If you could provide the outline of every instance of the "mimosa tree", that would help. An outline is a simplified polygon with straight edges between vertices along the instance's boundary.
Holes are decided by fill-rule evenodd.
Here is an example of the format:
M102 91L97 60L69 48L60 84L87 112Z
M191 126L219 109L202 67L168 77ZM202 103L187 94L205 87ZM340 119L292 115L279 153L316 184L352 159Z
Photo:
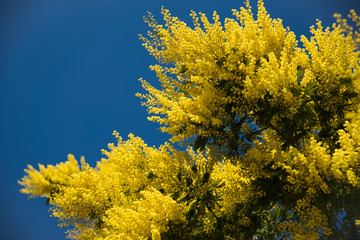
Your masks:
M23 179L19 181L22 193L48 198L53 216L59 218L60 226L70 227L69 236L74 239L263 239L360 239L359 229L356 224L360 217L360 100L359 35L346 30L343 24L324 29L320 20L310 30L312 37L300 36L300 45L295 34L283 25L281 19L271 19L260 0L257 17L253 15L249 2L239 11L233 10L234 18L221 23L215 11L210 22L204 14L192 12L193 27L162 9L164 24L159 24L151 14L144 20L151 29L147 37L141 36L145 48L159 63L151 67L161 84L160 88L153 87L148 81L140 79L147 94L138 93L150 115L149 120L161 123L161 131L171 134L171 139L158 148L149 147L138 137L131 135L124 141L116 131L117 145L109 144L109 150L102 150L106 157L98 162L96 167L90 167L82 157L80 166L71 154L68 161L57 165L39 166L39 171L29 166Z

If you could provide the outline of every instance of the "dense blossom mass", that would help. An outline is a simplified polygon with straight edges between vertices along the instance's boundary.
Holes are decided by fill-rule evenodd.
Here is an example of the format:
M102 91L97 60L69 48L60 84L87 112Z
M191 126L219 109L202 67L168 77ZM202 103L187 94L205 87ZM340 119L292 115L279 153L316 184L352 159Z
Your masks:
M162 9L164 24L160 25L150 13L144 20L151 29L147 37L141 36L144 46L159 63L151 67L162 85L158 89L145 80L140 79L147 93L139 94L150 115L149 120L162 124L161 130L171 135L170 141L157 148L148 146L138 137L131 135L125 141L114 131L118 144L109 144L109 150L103 152L106 157L91 168L82 157L80 166L71 154L67 162L52 166L39 165L39 170L29 166L23 179L19 182L23 193L47 198L53 215L59 219L59 225L69 227L69 237L75 239L153 239L360 239L359 223L360 217L360 101L359 34L339 15L335 15L338 23L325 29L320 21L310 28L311 38L301 36L298 41L296 35L282 24L282 19L271 19L260 0L256 19L248 2L240 11L233 10L234 19L226 19L222 24L215 11L211 21L204 14L192 12L193 27ZM358 28L360 19L352 10L350 16Z

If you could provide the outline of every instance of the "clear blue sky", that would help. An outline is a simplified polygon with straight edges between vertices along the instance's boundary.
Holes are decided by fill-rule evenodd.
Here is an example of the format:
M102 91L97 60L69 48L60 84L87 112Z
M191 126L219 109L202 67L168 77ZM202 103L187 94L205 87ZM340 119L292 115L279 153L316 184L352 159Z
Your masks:
M1 164L0 173L1 194L0 199L0 239L8 240L56 240L65 239L64 229L58 229L56 219L50 218L45 199L27 199L27 196L20 194L17 182L23 175L27 164L53 164L66 160L67 153L73 153L78 159L83 155L92 166L102 157L100 150L107 147L107 143L115 141L111 133L116 129L124 138L131 132L141 137L150 145L161 145L168 137L157 130L158 125L147 121L145 108L140 106L140 101L134 94L142 90L138 80L141 76L153 83L157 80L147 66L155 62L142 46L137 34L146 34L147 28L142 19L148 9L159 19L161 6L169 9L171 13L190 23L189 10L200 11L210 15L216 9L221 18L231 17L231 9L239 9L243 4L243 0L181 0L155 1L89 0L2 0L0 4L0 157ZM352 7L360 13L360 0L265 0L266 8L273 18L283 18L285 26L289 26L299 38L301 34L309 35L309 28L319 18L328 26L333 22L332 14L336 12L346 15ZM257 0L252 0L252 6L256 6Z

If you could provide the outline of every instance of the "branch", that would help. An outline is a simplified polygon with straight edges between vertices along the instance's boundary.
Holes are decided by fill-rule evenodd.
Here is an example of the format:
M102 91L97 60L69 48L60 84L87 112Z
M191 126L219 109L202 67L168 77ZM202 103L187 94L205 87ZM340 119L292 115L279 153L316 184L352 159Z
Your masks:
M271 128L279 135L285 140L285 142L294 147L298 149L299 151L300 149L300 147L288 138L286 135L282 134L282 132L269 121L269 124L270 128Z

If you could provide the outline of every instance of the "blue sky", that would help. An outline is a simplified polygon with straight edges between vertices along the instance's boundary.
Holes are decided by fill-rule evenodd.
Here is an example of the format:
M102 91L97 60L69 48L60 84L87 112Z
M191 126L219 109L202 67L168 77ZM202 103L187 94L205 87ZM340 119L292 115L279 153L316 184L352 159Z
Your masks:
M44 199L30 199L19 193L20 186L16 183L24 174L23 170L28 163L34 166L38 163L55 164L66 159L68 153L73 153L78 160L83 155L92 166L102 157L101 149L107 148L107 144L114 141L112 133L115 129L125 138L130 132L141 137L150 145L158 146L169 138L157 130L158 125L147 121L146 109L140 105L141 101L135 96L135 92L143 92L138 78L142 77L153 83L157 82L155 76L147 66L155 63L142 46L138 37L139 33L146 34L148 29L142 18L149 9L159 20L161 5L169 9L172 14L189 23L191 19L189 16L190 10L200 11L209 15L216 9L222 19L232 16L231 9L239 9L243 4L243 0L188 0L148 1L94 0L0 0L0 159L1 163L0 174L1 193L0 202L0 239L27 240L65 239L64 229L58 228L56 219L51 218ZM319 19L328 27L335 20L331 17L335 12L346 15L352 7L360 14L360 0L265 0L265 5L272 18L282 18L284 25L293 30L299 39L302 34L309 36L309 27ZM256 6L257 0L251 0L252 6Z

